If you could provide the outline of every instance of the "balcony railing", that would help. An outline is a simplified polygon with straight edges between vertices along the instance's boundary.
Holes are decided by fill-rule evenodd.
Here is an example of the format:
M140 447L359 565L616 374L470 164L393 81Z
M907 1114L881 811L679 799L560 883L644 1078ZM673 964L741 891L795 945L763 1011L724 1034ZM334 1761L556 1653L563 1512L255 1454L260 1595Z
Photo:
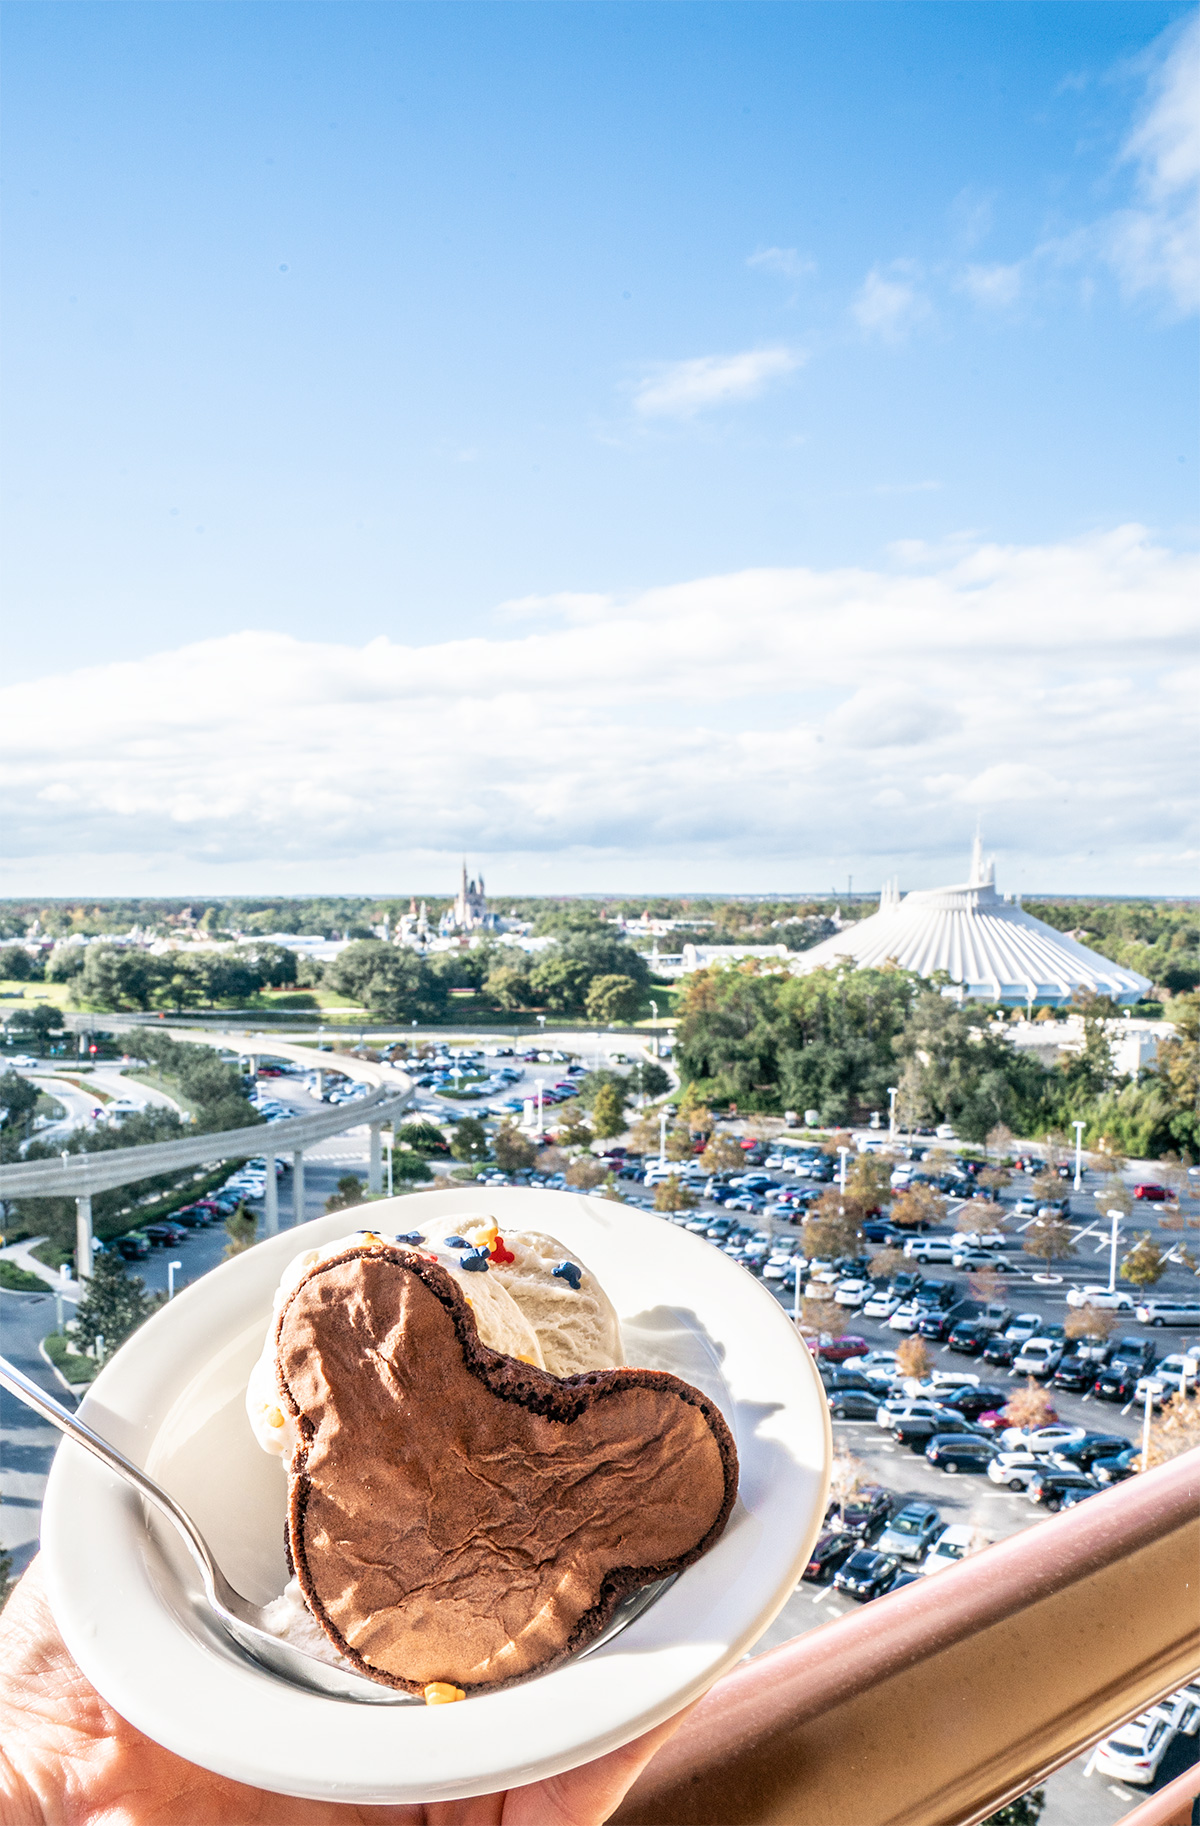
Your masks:
M718 1684L648 1767L613 1818L626 1826L973 1826L1200 1670L1200 1451L1193 1451L972 1557L745 1664Z

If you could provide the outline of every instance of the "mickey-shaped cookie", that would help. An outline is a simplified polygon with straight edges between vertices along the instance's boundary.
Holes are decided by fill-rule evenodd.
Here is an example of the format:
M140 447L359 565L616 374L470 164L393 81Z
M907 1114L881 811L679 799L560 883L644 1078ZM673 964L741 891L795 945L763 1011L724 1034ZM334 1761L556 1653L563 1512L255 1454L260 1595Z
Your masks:
M446 1271L414 1249L379 1242L354 1246L317 1266L298 1284L279 1316L276 1343L280 1395L297 1421L299 1440L289 1471L288 1547L305 1600L333 1643L363 1674L414 1693L441 1681L478 1693L542 1671L588 1643L603 1629L621 1595L690 1565L720 1536L737 1491L737 1451L723 1417L697 1389L663 1372L623 1368L560 1379L481 1344L467 1297Z

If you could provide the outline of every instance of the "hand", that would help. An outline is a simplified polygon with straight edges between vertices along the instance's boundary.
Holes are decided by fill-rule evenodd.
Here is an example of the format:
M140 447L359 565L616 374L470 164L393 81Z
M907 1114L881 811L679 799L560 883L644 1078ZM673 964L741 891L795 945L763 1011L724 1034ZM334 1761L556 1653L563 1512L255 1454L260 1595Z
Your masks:
M686 1712L590 1764L530 1786L468 1800L411 1805L359 1805L299 1800L233 1782L189 1763L149 1739L120 1717L85 1679L62 1641L45 1596L39 1561L32 1562L0 1617L0 1814L6 1826L182 1826L602 1826L660 1745L673 1734Z

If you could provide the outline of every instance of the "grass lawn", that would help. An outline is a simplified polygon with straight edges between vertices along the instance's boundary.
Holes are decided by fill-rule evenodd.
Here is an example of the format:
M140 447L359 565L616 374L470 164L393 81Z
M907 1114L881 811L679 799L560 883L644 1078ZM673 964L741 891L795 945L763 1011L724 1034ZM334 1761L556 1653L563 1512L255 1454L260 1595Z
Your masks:
M47 1283L9 1259L0 1259L0 1287L11 1291L43 1293L47 1291Z
M171 1098L178 1106L195 1120L198 1115L197 1109L181 1094L178 1084L175 1080L166 1078L151 1069L144 1070L128 1070L123 1073L124 1077L144 1084Z
M45 1002L65 1009L69 1004L70 983L32 983L0 978L0 1013L10 1014L22 1007L31 1009Z
M67 1381L73 1384L89 1383L98 1373L94 1359L67 1352L67 1337L61 1333L50 1333L43 1339L42 1346L46 1355Z

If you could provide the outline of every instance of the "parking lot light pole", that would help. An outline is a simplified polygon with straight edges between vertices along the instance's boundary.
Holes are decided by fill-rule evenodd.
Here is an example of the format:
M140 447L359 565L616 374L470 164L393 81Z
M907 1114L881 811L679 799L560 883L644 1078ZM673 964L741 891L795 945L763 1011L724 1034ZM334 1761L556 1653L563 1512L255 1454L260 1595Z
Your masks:
M889 1140L894 1141L896 1129L896 1099L898 1092L898 1087L888 1087L889 1105Z
M650 999L653 1024L652 1028L651 1051L654 1058L658 1058L658 1038L657 1034L658 1016L658 1006L655 1000Z
M168 1262L168 1301L173 1300L175 1288L174 1281L175 1271L181 1269L183 1265L181 1261L175 1260Z
M1142 1471L1147 1469L1154 1399L1163 1389L1163 1384L1154 1380L1148 1380L1145 1395L1142 1443Z
M1108 1293L1115 1293L1115 1286L1117 1262L1118 1232L1123 1213L1118 1209L1109 1209L1108 1215L1111 1221L1110 1269Z
M659 1162L660 1167L665 1169L666 1163L666 1136L667 1116L665 1109L660 1113L660 1139Z
M1075 1166L1073 1184L1073 1190L1078 1191L1082 1189L1082 1134L1086 1123L1077 1120L1072 1123L1076 1135L1075 1158Z
M543 1133L543 1098L544 1080L540 1079L535 1080L537 1089L536 1112L536 1133L540 1138Z

